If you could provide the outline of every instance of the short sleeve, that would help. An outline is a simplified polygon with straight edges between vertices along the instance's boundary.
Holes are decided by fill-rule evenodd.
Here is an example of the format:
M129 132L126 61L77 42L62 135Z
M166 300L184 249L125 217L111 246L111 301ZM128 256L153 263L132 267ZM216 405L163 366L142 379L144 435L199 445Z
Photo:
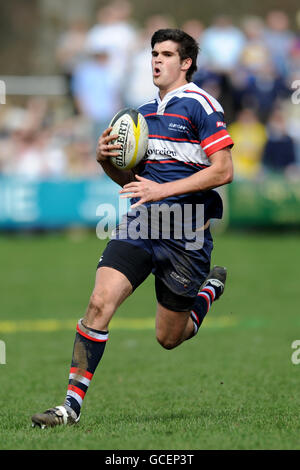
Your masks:
M220 105L217 109L211 101L209 105L205 108L199 104L197 108L195 117L197 122L195 123L198 130L198 136L201 146L207 157L210 157L214 153L226 147L232 147L234 143L227 130L224 120L224 114Z

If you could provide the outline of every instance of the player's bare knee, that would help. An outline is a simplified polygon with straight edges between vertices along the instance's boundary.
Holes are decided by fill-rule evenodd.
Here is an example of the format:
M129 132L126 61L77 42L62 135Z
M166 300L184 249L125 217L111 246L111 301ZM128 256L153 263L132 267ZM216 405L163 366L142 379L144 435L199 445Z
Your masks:
M104 292L100 294L93 292L90 298L86 314L86 316L90 321L91 319L96 320L110 318L114 311L114 307L113 303L109 301L109 296Z
M157 334L156 338L159 344L165 349L169 350L173 349L179 345L180 343L180 341L172 339L171 338L158 335Z
M94 317L98 317L102 315L104 311L105 306L105 302L102 296L100 296L97 294L93 293L90 298L88 306L88 314Z

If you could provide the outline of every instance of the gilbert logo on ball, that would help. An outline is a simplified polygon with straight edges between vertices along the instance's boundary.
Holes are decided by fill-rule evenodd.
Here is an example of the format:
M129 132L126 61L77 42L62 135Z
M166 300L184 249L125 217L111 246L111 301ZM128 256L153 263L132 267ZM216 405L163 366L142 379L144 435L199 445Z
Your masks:
M113 118L109 126L112 127L111 135L118 134L118 138L114 141L112 143L121 145L121 149L118 151L118 157L111 157L111 162L117 169L126 170L133 168L142 160L146 153L148 145L148 138L149 132L147 123L143 115L136 110L131 108L125 108L116 114Z

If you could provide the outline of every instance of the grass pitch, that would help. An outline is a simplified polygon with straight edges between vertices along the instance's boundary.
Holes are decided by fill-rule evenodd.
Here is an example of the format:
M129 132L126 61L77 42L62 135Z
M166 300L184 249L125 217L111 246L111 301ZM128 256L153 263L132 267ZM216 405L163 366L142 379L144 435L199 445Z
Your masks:
M299 275L300 255L298 235L216 234L213 263L228 266L228 280L224 296L214 304L196 337L172 351L163 350L156 341L154 332L155 302L152 276L119 309L111 325L109 342L102 360L96 372L84 402L81 421L79 426L42 430L31 428L30 415L63 402L66 390L76 322L84 313L93 284L96 265L105 245L92 234L62 235L0 237L0 272L1 294L0 337L6 344L6 364L0 365L1 396L0 449L162 449L300 449L300 399L299 394L300 366L292 363L292 342L300 337L299 294Z

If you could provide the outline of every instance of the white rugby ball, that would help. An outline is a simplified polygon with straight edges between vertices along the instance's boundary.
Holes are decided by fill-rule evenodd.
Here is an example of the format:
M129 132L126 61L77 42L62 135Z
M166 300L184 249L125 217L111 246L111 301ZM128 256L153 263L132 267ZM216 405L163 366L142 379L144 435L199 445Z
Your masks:
M120 150L112 150L112 152L118 152L118 156L110 158L111 163L117 168L123 170L127 170L135 167L143 158L147 150L148 144L148 138L149 132L147 123L143 115L136 110L131 108L125 108L116 114L111 121L109 127L112 127L110 135L118 135L117 139L111 142L113 144L119 144L122 146Z

